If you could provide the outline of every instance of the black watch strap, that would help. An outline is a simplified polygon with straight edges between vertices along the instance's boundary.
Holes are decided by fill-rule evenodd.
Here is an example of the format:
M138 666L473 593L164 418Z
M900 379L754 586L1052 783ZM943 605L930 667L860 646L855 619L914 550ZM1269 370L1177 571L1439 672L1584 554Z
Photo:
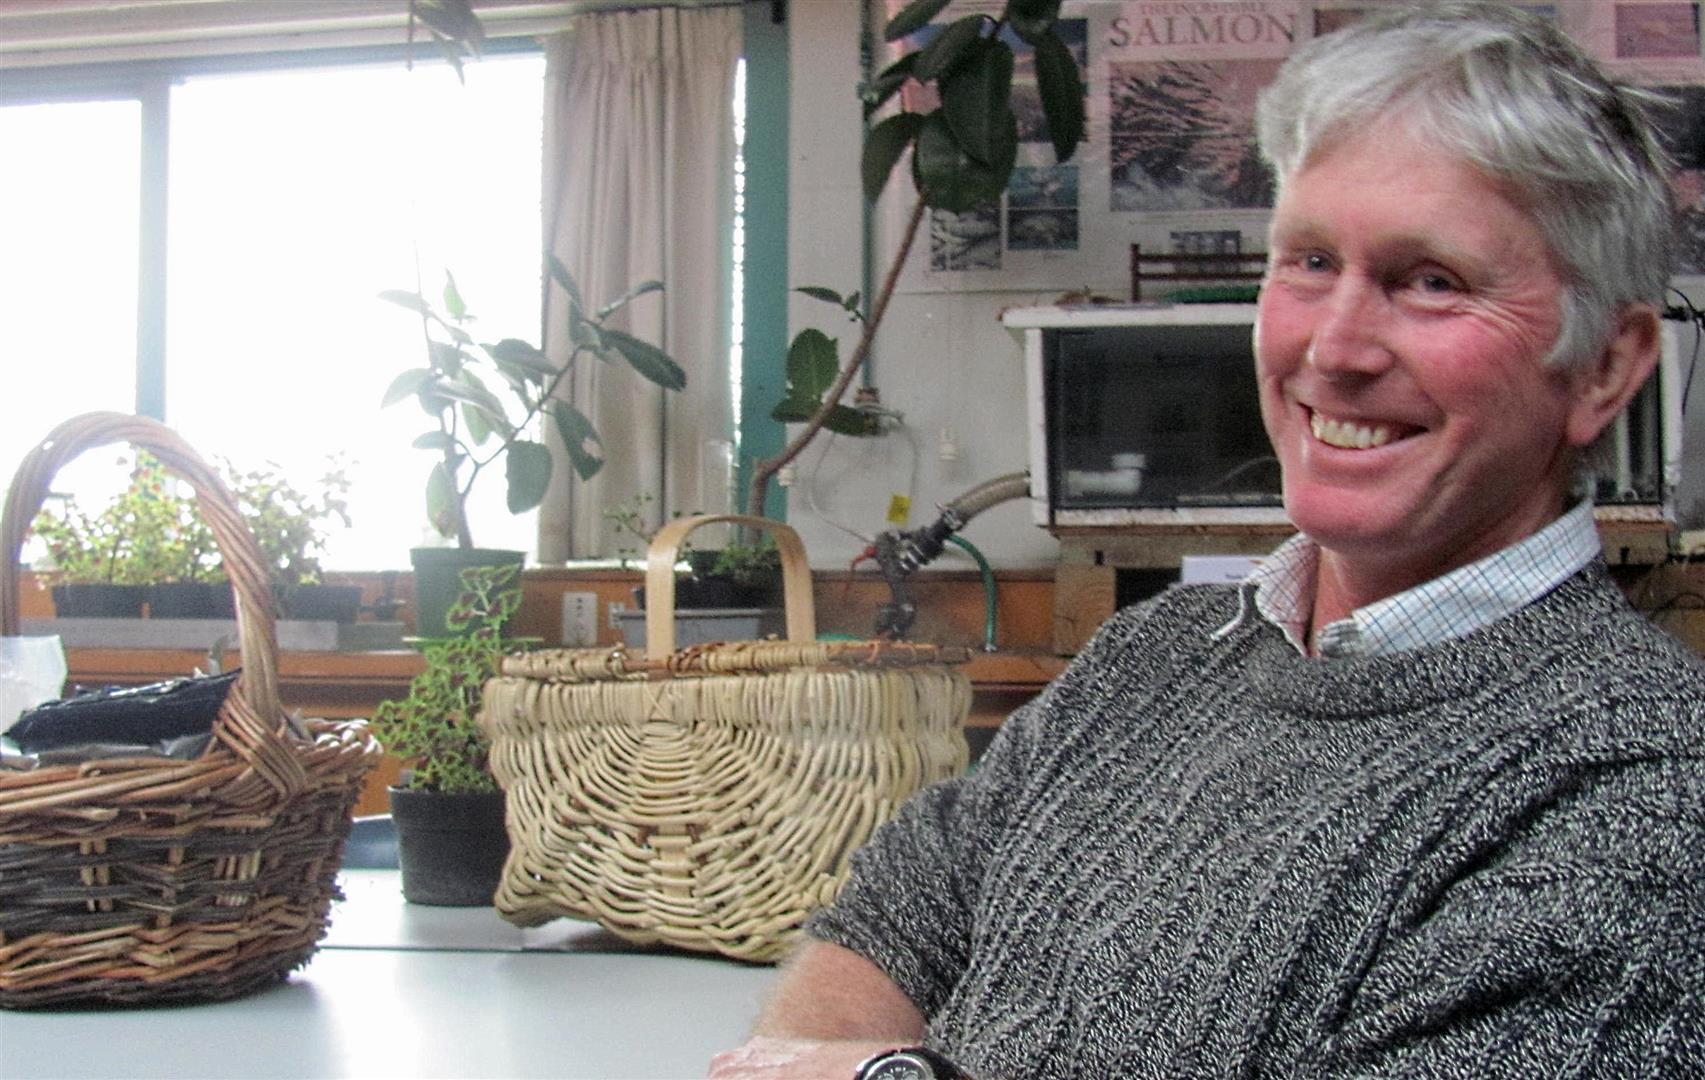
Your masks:
M861 1063L854 1075L854 1080L958 1080L972 1080L971 1076L945 1056L924 1046L906 1046L879 1052Z

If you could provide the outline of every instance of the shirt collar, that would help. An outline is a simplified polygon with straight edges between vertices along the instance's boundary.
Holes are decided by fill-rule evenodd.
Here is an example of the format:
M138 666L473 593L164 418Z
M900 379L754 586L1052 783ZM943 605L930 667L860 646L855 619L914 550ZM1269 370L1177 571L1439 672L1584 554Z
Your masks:
M1483 559L1359 609L1319 630L1318 643L1321 655L1326 658L1382 655L1420 648L1469 634L1535 601L1590 562L1601 550L1590 501L1583 500L1544 529ZM1297 651L1306 654L1306 636L1314 599L1319 550L1315 543L1299 533L1270 555L1246 578L1245 591L1253 590L1255 612L1281 630ZM1239 615L1213 636L1222 637L1243 621L1247 613L1241 605Z

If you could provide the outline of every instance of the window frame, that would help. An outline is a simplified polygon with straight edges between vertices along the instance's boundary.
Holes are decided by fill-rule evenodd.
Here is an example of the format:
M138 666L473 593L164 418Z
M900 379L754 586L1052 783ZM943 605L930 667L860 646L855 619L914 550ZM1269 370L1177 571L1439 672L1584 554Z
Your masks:
M138 264L134 412L166 423L167 330L170 152L170 104L172 87L190 78L206 75L282 71L301 68L382 64L448 64L443 55L428 42L412 45L374 45L72 65L0 69L0 107L102 101L136 101L141 109ZM487 40L485 55L542 55L544 49L534 37L506 37Z

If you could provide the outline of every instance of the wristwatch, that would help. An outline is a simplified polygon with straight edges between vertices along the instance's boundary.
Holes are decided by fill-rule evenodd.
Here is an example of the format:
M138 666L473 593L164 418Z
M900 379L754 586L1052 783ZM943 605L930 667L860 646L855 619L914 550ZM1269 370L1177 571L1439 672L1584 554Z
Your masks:
M854 1080L972 1080L971 1076L943 1055L924 1046L907 1046L879 1052L861 1063L854 1075Z

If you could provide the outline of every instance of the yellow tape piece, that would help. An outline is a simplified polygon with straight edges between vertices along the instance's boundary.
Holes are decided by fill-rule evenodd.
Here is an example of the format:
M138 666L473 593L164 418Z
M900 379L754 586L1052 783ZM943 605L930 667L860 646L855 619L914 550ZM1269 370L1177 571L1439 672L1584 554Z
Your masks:
M888 523L897 526L904 526L909 518L911 499L907 496L899 494L892 494L890 500L886 517Z

